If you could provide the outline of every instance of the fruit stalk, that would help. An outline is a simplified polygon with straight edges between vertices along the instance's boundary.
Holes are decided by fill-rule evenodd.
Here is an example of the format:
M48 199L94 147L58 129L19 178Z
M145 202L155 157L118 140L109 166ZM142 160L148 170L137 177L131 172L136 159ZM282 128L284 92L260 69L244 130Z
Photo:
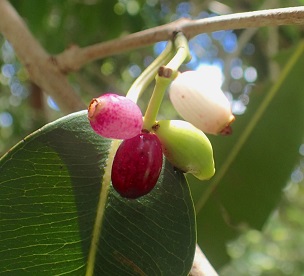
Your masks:
M156 82L152 95L148 104L144 118L143 129L150 131L152 127L155 122L159 109L165 93L172 80L173 79L175 74L174 73L171 69L164 67L160 67L159 70L158 74L155 78Z
M173 47L173 43L169 40L166 46L166 47L162 53L149 65L135 81L130 88L127 93L126 97L130 99L136 103L138 99L143 92L153 80L155 77L160 66L162 66L172 59L173 53L174 55Z
M158 71L158 73L155 78L156 79L156 83L150 100L144 117L143 129L150 131L156 120L157 115L165 93L171 82L175 79L178 74L178 70L181 65L184 61L188 61L190 58L190 53L187 40L183 34L179 32L175 36L174 41L174 45L176 52L174 56L169 63L165 66L161 66Z
M177 71L181 65L182 63L186 62L186 63L190 61L191 57L189 48L188 43L188 41L185 36L181 32L177 32L174 39L174 45L176 50L176 54L175 55L172 59L167 65L166 67L170 68L173 70Z

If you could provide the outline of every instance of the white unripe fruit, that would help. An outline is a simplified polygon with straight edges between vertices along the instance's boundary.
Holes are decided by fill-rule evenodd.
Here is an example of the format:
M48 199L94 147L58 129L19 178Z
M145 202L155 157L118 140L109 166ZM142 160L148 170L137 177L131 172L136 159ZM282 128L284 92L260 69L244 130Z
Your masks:
M234 120L235 118L231 111L230 103L227 98L219 87L210 88L206 82L207 80L203 78L202 73L195 71L188 71L179 74L175 80L172 83L169 89L169 95L172 103L179 115L199 129L206 133L213 134L228 134L231 130L230 125Z

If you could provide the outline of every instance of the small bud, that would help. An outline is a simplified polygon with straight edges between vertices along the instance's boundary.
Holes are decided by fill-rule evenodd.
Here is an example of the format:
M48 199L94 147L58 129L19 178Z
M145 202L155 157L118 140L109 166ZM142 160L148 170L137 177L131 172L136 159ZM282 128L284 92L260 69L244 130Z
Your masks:
M160 120L153 126L153 130L161 142L164 154L172 165L186 173L190 173L201 180L209 179L213 176L215 172L212 146L206 135L201 131L188 122L180 120Z
M210 90L210 86L206 83L208 80L201 78L203 77L201 73L197 71L188 71L178 75L176 79L172 83L169 90L169 95L172 103L177 112L187 121L191 123L196 127L206 133L213 134L228 133L222 130L226 129L233 122L235 118L231 111L231 107L227 98L219 87L215 87Z
M103 95L98 98L94 98L91 102L88 109L88 118L93 129L97 133L102 136L106 138L121 139L128 139L133 137L141 133L142 128L143 124L142 114L140 108L132 101L126 97L115 94L109 94L111 93Z

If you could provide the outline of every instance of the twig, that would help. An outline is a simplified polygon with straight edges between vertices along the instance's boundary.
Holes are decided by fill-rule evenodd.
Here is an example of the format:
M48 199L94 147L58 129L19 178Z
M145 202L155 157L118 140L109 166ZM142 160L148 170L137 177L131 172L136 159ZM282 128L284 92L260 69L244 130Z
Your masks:
M192 276L215 276L219 275L217 273L208 260L198 245L196 245L196 250L193 264L189 275Z
M231 68L231 61L237 57L239 57L244 48L253 36L257 33L258 29L259 28L249 28L242 31L238 38L238 45L237 49L233 52L227 55L224 62L225 66L224 69L224 73L225 79L223 84L222 87L223 91L228 90L228 86L230 82L231 78L230 72ZM269 9L276 6L278 1L274 0L266 0L261 7L261 9Z
M196 20L186 19L185 18L160 26L131 34L124 37L101 43L82 48L74 46L61 53L56 57L58 64L62 71L67 72L81 68L85 64L94 60L136 49L156 43L156 42L170 40L174 32L178 31L182 31L188 39L189 39L201 33L206 33L221 30L234 29L238 29L267 26L289 25L291 24L295 25L304 24L304 7L291 7L289 8L284 8L258 11L232 14Z
M188 39L205 32L211 32L219 30L248 28L255 27L294 24L304 24L304 7L297 7L267 10L227 15L197 20L181 19L165 25L160 26L136 33L117 39L83 48L73 46L55 57L51 57L41 46L32 35L19 15L7 0L0 0L0 30L13 46L16 53L20 60L27 68L32 80L51 96L52 96L63 111L70 112L85 108L82 102L68 82L64 74L70 71L77 70L87 63L94 60L150 45L159 41L170 40L174 32L178 31L182 31Z
M54 58L49 56L33 36L20 16L7 0L0 0L0 31L12 45L20 61L28 70L31 80L34 82L51 96L60 107L62 111L69 113L75 111L85 108L85 106L68 82L66 76L59 70Z

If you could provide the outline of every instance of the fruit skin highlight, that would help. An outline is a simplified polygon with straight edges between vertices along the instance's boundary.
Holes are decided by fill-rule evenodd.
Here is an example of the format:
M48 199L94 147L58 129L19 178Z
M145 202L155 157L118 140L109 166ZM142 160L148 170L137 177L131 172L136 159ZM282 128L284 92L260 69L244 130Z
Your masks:
M169 89L169 93L170 99L174 107L181 117L205 133L217 135L218 134L227 135L231 133L231 129L230 125L235 119L234 115L232 114L230 102L229 101L219 86L214 84L209 80L199 71L187 71L183 73L180 73L172 83Z
M142 128L143 124L142 113L140 109L134 102L127 98L116 94L109 93L101 96L92 100L89 106L88 111L88 118L93 129L97 133L102 136L106 138L121 139L128 139L133 137L141 133Z
M152 133L142 133L132 138L125 140L120 144L113 161L112 172L111 174L112 184L114 188L122 197L135 199L149 193L155 186L159 177L162 167L163 157L161 144L157 136Z
M180 120L160 120L153 126L153 130L161 142L164 154L172 165L186 173L190 173L199 179L202 180L210 179L215 173L212 145L206 135L201 131L188 122Z

